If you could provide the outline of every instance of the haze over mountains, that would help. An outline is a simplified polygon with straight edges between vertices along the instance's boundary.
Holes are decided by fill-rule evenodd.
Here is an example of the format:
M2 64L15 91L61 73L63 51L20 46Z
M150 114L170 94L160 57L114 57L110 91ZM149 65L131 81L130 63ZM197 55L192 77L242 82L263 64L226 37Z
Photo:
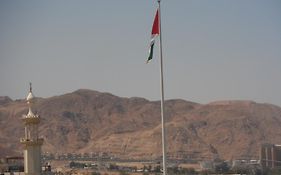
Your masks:
M72 93L46 98L37 98L34 110L41 116L40 135L44 137L43 152L62 153L77 153L104 152L120 158L141 159L153 159L161 157L161 134L160 101L151 101L141 98L121 98L108 93L103 93L90 90L78 90ZM249 101L224 101L205 104L199 104L178 99L165 101L167 124L167 150L169 158L178 159L210 159L217 157L224 159L237 159L245 157L257 158L259 154L259 148L262 143L281 143L281 107L269 104L262 104ZM12 100L8 97L0 97L0 156L13 155L20 155L23 149L18 140L24 135L24 126L20 117L28 112L28 107L25 100Z

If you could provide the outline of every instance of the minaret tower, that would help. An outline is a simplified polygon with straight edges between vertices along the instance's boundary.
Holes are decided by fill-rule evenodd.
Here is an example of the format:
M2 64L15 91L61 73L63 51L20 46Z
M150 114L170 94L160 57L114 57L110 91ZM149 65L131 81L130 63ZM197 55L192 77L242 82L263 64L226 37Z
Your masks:
M40 117L32 112L32 107L34 103L34 95L33 97L31 82L30 84L30 88L29 93L26 99L29 107L29 111L27 115L23 115L22 119L24 123L25 127L25 137L21 138L20 142L24 145L24 169L25 175L40 175L41 173L41 147L43 143L43 139L38 137L38 126L40 122Z

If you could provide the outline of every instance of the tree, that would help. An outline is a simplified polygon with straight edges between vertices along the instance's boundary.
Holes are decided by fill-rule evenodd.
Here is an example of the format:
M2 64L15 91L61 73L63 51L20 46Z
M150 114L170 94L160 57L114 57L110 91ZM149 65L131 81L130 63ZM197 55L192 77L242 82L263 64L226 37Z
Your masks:
M227 173L229 171L229 167L226 162L223 162L215 166L215 172L220 173Z
M154 170L156 173L160 173L161 171L161 169L160 165L157 165Z

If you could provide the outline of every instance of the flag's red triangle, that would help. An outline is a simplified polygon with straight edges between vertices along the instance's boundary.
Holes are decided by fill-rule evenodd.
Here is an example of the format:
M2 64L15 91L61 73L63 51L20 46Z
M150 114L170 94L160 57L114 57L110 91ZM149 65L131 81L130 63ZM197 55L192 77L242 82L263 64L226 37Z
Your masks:
M153 35L161 33L159 31L159 21L158 8L154 19L154 20L151 34Z

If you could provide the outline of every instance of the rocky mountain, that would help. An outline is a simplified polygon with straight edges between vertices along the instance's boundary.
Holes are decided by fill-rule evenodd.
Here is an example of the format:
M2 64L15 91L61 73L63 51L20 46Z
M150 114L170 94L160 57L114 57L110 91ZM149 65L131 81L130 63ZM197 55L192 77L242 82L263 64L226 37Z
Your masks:
M121 98L108 93L103 93L90 90L79 90L64 95L47 98L37 98L34 109L41 117L40 134L44 139L43 152L64 153L104 152L120 158L149 159L159 158L161 154L161 137L160 102L135 97L131 98ZM178 159L210 159L217 157L224 159L234 159L246 157L258 157L260 145L264 143L281 143L281 107L269 104L261 104L250 101L224 101L205 104L199 104L178 99L165 101L167 140L167 150L169 158ZM28 109L25 100L18 100L14 101L7 97L0 97L0 156L21 154L22 150L19 140L24 134L24 128L21 119L22 115L27 113Z

